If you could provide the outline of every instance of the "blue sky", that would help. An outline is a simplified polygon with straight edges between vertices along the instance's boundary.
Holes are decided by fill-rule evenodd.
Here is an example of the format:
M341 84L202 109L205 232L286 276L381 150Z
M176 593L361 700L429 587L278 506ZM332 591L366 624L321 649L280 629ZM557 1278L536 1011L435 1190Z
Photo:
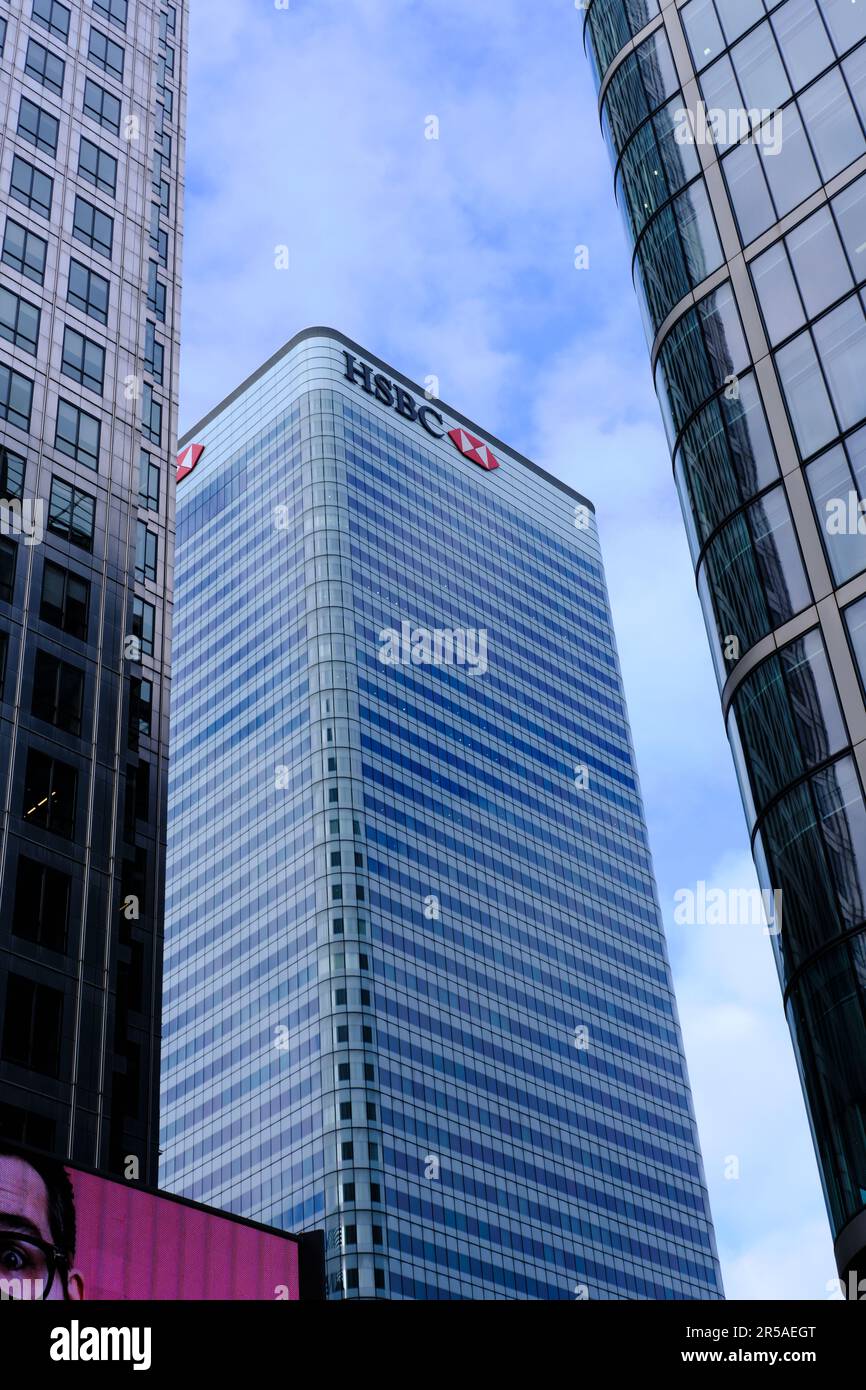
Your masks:
M581 39L582 16L572 0L268 0L192 0L181 411L183 431L301 328L317 322L338 327L418 381L435 374L442 398L595 501L728 1297L824 1298L835 1273L829 1229L768 939L756 928L681 927L673 924L674 893L699 881L736 889L754 885L749 846L629 270L630 263ZM589 247L589 269L574 268L578 244ZM289 269L275 269L275 247L288 247ZM430 115L439 121L439 139L424 138ZM739 1179L725 1178L731 1155L739 1158Z

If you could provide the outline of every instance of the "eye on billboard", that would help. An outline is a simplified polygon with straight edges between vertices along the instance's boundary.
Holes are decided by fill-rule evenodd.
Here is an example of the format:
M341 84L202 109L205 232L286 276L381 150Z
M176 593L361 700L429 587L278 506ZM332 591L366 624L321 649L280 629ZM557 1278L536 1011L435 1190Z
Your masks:
M102 1176L0 1143L0 1300L239 1300L262 1301L299 1299L299 1238L168 1195Z

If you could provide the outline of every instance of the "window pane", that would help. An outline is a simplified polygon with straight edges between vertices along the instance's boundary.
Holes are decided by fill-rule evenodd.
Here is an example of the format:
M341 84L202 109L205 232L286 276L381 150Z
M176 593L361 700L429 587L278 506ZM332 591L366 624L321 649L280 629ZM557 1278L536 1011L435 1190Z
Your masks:
M799 103L825 182L843 169L866 150L866 141L839 70L830 73L802 94ZM787 142L788 131L786 122L783 144Z
M860 512L860 496L851 473L844 448L838 446L807 467L807 479L828 561L836 584L843 583L866 568L866 520Z
M789 234L786 240L808 315L814 317L835 301L843 297L853 286L852 278L842 246L829 209L823 209Z
M801 454L806 458L836 436L837 427L814 347L809 334L804 333L776 354L776 362Z
M772 23L795 90L800 90L809 81L833 62L834 54L823 23L813 0L789 0L772 16Z
M743 97L748 108L758 110L773 110L781 106L791 94L791 88L776 45L772 30L766 22L737 44L732 54Z
M859 300L856 295L816 323L813 330L818 350L827 378L832 399L843 429L848 429L866 416L866 320Z
M752 262L752 275L771 344L775 345L801 327L805 321L804 311L783 242L778 243Z
M722 166L735 212L743 244L748 245L771 225L776 219L775 214L760 161L754 144L748 142L734 149L724 160Z
M769 153L769 149L761 148L759 156L780 218L796 206L820 185L820 179L795 105L789 105L781 114L781 140L776 153Z

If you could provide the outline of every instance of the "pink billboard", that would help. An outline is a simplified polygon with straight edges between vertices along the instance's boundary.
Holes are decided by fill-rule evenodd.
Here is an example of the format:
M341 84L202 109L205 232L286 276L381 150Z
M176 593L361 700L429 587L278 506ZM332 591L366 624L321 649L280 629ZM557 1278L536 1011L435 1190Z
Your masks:
M0 1149L0 1298L61 1300L297 1300L299 1296L299 1248L297 1238L160 1193L96 1175L3 1145Z

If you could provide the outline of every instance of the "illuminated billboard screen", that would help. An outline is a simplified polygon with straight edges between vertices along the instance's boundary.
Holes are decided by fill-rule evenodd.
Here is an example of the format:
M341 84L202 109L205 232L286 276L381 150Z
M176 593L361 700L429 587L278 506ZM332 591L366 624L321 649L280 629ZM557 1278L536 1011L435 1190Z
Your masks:
M297 1300L299 1296L299 1239L189 1202L2 1146L0 1150L0 1297L39 1300Z

